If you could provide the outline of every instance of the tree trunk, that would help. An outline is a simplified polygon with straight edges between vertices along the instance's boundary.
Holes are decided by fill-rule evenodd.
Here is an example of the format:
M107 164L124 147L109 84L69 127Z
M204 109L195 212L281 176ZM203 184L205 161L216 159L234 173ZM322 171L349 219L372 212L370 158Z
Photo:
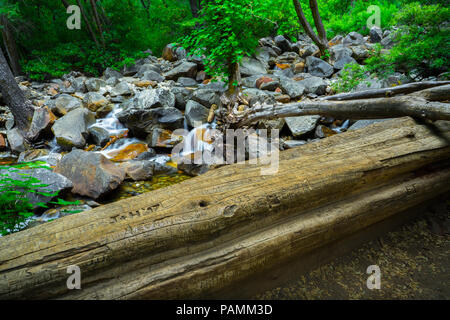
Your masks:
M4 44L9 60L12 71L15 76L21 75L22 71L19 61L19 55L15 41L9 25L9 21L5 15L0 15L0 24L3 26L2 31L2 35Z
M200 9L199 5L199 1L197 0L189 0L191 10L192 14L192 16L196 18L198 17L198 13Z
M84 8L81 3L80 0L77 0L77 4L80 8L81 13L85 22L87 29L92 39L95 43L98 48L100 47L99 43L95 34L89 22L89 20L85 12Z
M34 111L34 107L32 106L31 102L26 99L22 91L17 84L4 55L0 47L0 89L4 101L8 106L14 117L16 126L24 133L27 131L31 123Z
M318 11L317 2L315 1L310 1L310 5L312 11L317 29L319 33L319 36L315 34L311 26L307 20L302 8L301 4L299 0L293 0L293 2L299 21L306 33L311 39L319 48L322 55L328 48L328 42L326 38L326 33ZM315 3L315 9L311 5Z
M103 34L103 29L98 13L95 0L90 0L91 5L93 12L94 20L96 24L99 31L100 37L102 44L103 47L105 47L105 40Z
M360 130L344 133L298 148L281 152L278 173L271 175L261 176L261 169L266 165L250 164L236 164L212 170L204 175L166 188L97 208L88 212L68 216L0 239L0 298L7 299L51 298L68 299L190 299L211 297L233 286L239 287L243 280L295 259L318 248L342 239L449 190L450 169L447 165L450 158L450 146L431 134L425 126L417 125L410 117L376 124ZM81 290L69 290L66 283L69 276L66 269L74 264L81 269ZM448 123L439 123L443 132L450 137Z
M431 96L427 89L421 96L419 91L415 96L410 95L387 98L382 98L342 101L315 101L301 102L282 105L268 105L253 109L242 117L238 122L238 127L245 126L263 119L270 119L299 116L312 115L330 116L341 119L369 119L388 118L410 116L417 119L442 120L450 120L450 104L436 101L429 101L424 97ZM450 97L450 86L445 90L434 90L439 93L439 97Z

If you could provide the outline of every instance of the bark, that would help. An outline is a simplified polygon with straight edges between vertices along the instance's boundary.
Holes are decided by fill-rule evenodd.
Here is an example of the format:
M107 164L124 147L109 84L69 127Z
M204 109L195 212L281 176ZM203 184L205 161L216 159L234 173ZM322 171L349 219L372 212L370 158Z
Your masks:
M311 26L307 20L300 2L299 0L293 0L293 2L299 21L306 33L313 41L319 48L320 51L323 55L328 48L328 42L326 38L326 35L318 10L313 10L313 7L311 7L316 25L317 30L321 30L322 36L320 37L316 35ZM310 1L310 7L312 2L316 1ZM325 37L325 41L324 41L322 37ZM317 8L317 3L315 3L315 4ZM316 21L317 18L317 23Z
M330 116L341 119L375 119L390 118L408 116L418 119L426 119L434 121L439 120L450 120L450 104L436 101L430 101L421 96L418 92L416 96L401 96L389 98L381 98L343 101L315 101L301 102L282 105L265 105L259 108L255 108L250 111L239 119L237 126L239 127L248 125L262 119L270 119L299 116L312 115ZM450 96L450 86L446 91L445 96ZM443 96L443 90L440 90L438 95Z
M0 24L3 26L2 31L2 35L4 44L9 60L12 72L16 76L21 75L22 71L19 61L19 55L15 41L9 25L9 19L4 15L0 15Z
M94 20L97 26L100 35L101 43L102 41L102 46L105 47L105 40L103 34L103 28L99 17L95 0L90 0L91 5L93 12Z
M84 9L84 8L81 3L80 0L77 0L77 5L80 7L81 13L85 22L87 29L92 39L95 43L97 47L100 47L99 43L95 34L89 22L89 20Z
M192 14L193 17L197 18L200 8L199 0L189 0L191 10Z
M326 33L322 20L320 16L317 0L309 0L310 6L316 28L320 39L322 44L327 45L328 42Z
M450 146L432 135L425 126L419 125L409 118L387 121L359 130L345 133L294 149L281 152L278 174L261 176L262 165L245 163L227 166L210 171L204 175L173 186L97 208L88 212L68 216L0 239L0 298L19 299L39 298L80 299L188 299L211 297L232 286L239 286L243 280L299 257L315 249L344 238L449 190L450 170L445 165L450 157ZM68 290L67 285L67 266L76 265L81 269L81 290ZM449 136L449 126L442 122L442 129Z
M414 92L419 91L430 88L449 85L450 81L427 81L423 82L419 82L406 84L390 88L375 89L371 89L359 92L344 93L325 97L320 100L331 100L340 101L349 100L364 99L375 98L390 97L395 95L404 94L408 94ZM448 92L448 87L437 90L436 92L441 92L441 94L445 94L444 91ZM428 100L443 101L441 98L434 98Z
M9 67L1 48L0 49L0 89L4 101L8 106L14 116L16 126L24 133L28 130L34 113L34 108L31 103L31 102L26 99L23 92L19 87Z

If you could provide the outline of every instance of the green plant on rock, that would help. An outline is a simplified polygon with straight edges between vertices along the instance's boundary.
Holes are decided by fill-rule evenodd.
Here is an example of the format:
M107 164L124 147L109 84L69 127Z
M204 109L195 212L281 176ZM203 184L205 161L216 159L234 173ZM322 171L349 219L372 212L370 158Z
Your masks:
M332 84L332 88L334 92L339 93L352 91L354 89L361 83L365 81L366 85L370 87L370 83L371 82L367 81L368 76L367 67L354 63L350 64L346 64L340 73L340 79Z
M49 185L42 184L40 180L20 171L23 169L45 169L52 170L41 162L30 162L6 166L0 166L0 234L3 235L19 231L26 227L26 221L31 217L36 206L44 208L48 208L48 204L78 204L78 202L68 202L58 199L54 202L44 203L40 202L33 205L27 197L27 195L36 194L48 197L55 197L59 194L46 189Z

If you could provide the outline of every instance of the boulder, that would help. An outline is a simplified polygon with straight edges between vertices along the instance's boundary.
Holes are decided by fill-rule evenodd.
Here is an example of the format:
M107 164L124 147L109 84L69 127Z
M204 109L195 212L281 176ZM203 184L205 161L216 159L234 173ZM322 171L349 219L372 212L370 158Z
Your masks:
M303 45L300 49L299 52L300 57L304 59L312 55L320 49L314 44L310 43L310 44Z
M290 96L292 99L296 99L301 98L305 91L305 87L302 83L288 78L282 77L280 79L280 85L283 92Z
M370 56L370 53L366 46L362 45L358 46L355 46L351 47L353 53L352 56L358 61L362 62Z
M103 75L106 80L113 77L119 79L123 77L123 75L118 71L108 67L109 68L106 68L103 74Z
M95 145L103 147L110 141L110 133L105 129L101 127L92 126L87 129L90 135L90 137Z
M95 112L100 108L109 104L109 101L102 95L96 92L88 92L83 99L83 103L85 107L89 109L91 111Z
M165 80L165 78L157 72L152 70L151 70L144 72L144 73L141 78L141 79L146 80L152 81L161 82Z
M142 91L134 100L134 104L139 108L144 108L146 109L162 107L175 107L175 96L170 89L162 88L156 88L158 89L153 89Z
M348 130L356 130L361 129L370 125L373 124L389 120L392 120L390 119L367 119L365 120L359 120L354 123Z
M279 35L274 38L274 41L277 47L279 47L282 51L283 52L292 51L291 44L283 35Z
M7 130L6 134L9 145L9 147L13 152L18 153L24 152L29 147L26 141L20 132L21 131L17 128L12 128L14 129Z
M261 90L274 91L281 86L279 81L269 81L271 82L266 82L261 84L260 88Z
M146 72L151 71L161 74L162 71L160 66L156 64L151 63L148 63L144 64L139 68L138 77L143 77Z
M84 77L78 77L76 78L75 78L71 81L71 85L75 91L75 92L79 92L83 93L86 92L86 88L85 83L86 78Z
M309 77L305 79L298 82L301 84L305 87L305 92L307 93L311 93L319 95L322 95L326 93L327 85L327 84L322 78L318 77Z
M195 77L197 70L197 64L189 62L182 62L181 64L176 67L165 74L165 78L168 80L172 80L177 81L179 77L184 77L195 78Z
M105 81L97 78L91 78L87 80L86 79L85 84L87 91L92 92L96 92L100 90L100 88L105 86L106 85Z
M184 124L184 117L181 111L174 107L162 107L158 108L155 108L150 111L152 119L154 124L160 124L163 128L175 130L173 129L183 128Z
M187 124L192 127L195 127L195 123L203 123L207 122L208 115L210 110L206 108L201 104L195 101L191 100L189 100L186 105L185 117L186 117Z
M52 113L48 107L44 106L45 107L35 109L30 127L27 133L27 138L33 141L37 140L38 138L50 136L51 132L51 127L56 120L56 116Z
M163 50L162 55L163 59L164 59L171 62L178 60L178 58L175 52L176 48L175 44L168 44Z
M351 32L344 38L343 43L344 45L348 46L363 45L365 42L364 37L360 34L356 32Z
M331 62L333 65L334 69L339 70L343 69L346 64L355 63L356 63L356 61L352 56L353 52L350 48L343 45L337 45L330 48L330 58Z
M84 108L80 108L72 111L67 114L60 119L56 120L52 128L53 134L55 135L57 143L64 148L68 150L74 147L78 148L82 148L86 145L86 140L89 134L88 127L94 123L95 123L95 114L92 112Z
M182 87L173 87L171 91L175 96L175 107L180 110L184 111L187 102L190 98L192 95L192 90Z
M289 117L285 118L287 126L288 126L294 137L299 137L310 132L314 130L320 118L320 116L300 116L298 117Z
M248 57L244 57L241 62L240 67L241 76L244 77L249 77L247 76L266 74L266 69L264 64L260 61L256 59Z
M314 76L322 77L323 78L327 78L331 76L334 72L334 70L332 66L326 62L318 58L311 56L310 56L306 58L306 66L308 70L308 74L309 73Z
M150 147L155 148L155 147L162 148L167 148L171 149L176 145L182 142L183 138L182 136L173 135L173 131L157 127L155 127L150 130L148 135L146 141Z
M131 86L125 81L121 81L111 90L110 94L112 97L121 96L125 96L132 95L133 92Z
M64 156L55 168L55 172L67 177L73 184L72 192L95 199L115 189L121 184L125 177L125 171L117 166L103 155L99 153L87 152L80 150L74 150Z
M67 94L60 94L54 101L52 108L51 108L54 113L60 116L62 116L73 110L74 110L83 106L83 104L81 100L77 98Z
M275 97L274 99L275 94L274 93L253 88L250 88L243 90L244 97L246 98L249 103L249 105L252 109L257 103L261 104L265 103L270 104L275 104L276 102Z
M386 49L392 49L395 43L394 42L394 37L395 39L394 33L389 33L387 36L382 39L380 43Z
M371 43L377 43L381 42L382 38L383 38L383 34L382 29L376 26L374 26L370 29L370 33L369 34Z
M196 101L200 103L204 106L208 108L210 108L212 104L220 105L220 94L216 90L208 89L198 89L193 92L192 96L192 100Z
M146 160L138 161L134 160L132 161L124 162L119 165L125 172L125 179L127 180L140 181L149 180L153 177L154 162Z
M49 150L45 149L31 149L20 153L19 158L18 156L17 162L28 162L37 160L40 158L48 156L49 152Z
M197 86L198 84L196 80L191 78L181 77L176 81L181 85L186 87L193 86Z

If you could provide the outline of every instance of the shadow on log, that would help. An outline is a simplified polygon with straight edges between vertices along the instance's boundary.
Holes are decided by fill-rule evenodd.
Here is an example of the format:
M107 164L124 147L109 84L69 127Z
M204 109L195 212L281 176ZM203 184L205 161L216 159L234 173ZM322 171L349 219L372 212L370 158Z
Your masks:
M204 175L170 187L63 218L0 239L0 298L29 299L150 299L205 298L237 284L246 278L354 233L449 190L450 168L450 147L446 142L430 133L429 129L409 118L401 118L375 124L364 129L345 133L281 153L278 174L261 176L261 165L236 164L212 170ZM81 290L67 290L67 268L70 264L79 266L82 274ZM449 122L439 121L435 123L446 136L450 136Z

